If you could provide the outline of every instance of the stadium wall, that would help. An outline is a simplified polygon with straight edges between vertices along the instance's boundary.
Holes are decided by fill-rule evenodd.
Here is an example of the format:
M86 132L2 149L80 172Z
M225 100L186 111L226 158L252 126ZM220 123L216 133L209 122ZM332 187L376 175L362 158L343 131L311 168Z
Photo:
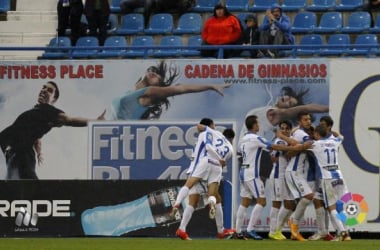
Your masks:
M236 129L237 135L241 136L244 118L253 108L273 106L283 87L291 87L299 91L308 89L306 103L315 103L329 107L329 113L335 121L334 127L346 137L340 152L340 163L351 193L346 205L355 205L357 209L351 216L353 223L351 230L378 232L380 199L379 184L379 130L380 118L374 113L378 104L379 78L376 59L338 59L316 58L315 59L247 60L234 59L228 60L195 60L167 59L166 63L180 72L174 84L206 85L205 84L232 85L224 89L224 97L213 90L170 97L170 106L161 115L160 122L169 122L171 124L162 124L152 121L135 122L129 119L124 121L114 118L112 104L128 91L133 91L135 84L148 68L157 64L159 60L122 60L4 61L0 63L0 96L1 130L11 124L18 115L35 104L41 85L50 80L56 81L60 87L61 96L56 106L71 115L96 118L106 108L107 121L92 124L86 128L72 128L68 127L56 128L42 138L44 161L42 166L37 168L37 174L41 180L94 180L183 179L185 171L189 163L188 158L196 137L190 125L205 117L211 117L218 122L225 122ZM127 127L131 130L129 140L100 141L103 152L116 152L110 146L119 145L118 152L113 155L109 153L100 154L100 158L94 157L94 146L97 138L93 130L96 125ZM237 164L235 159L224 174L226 180L237 183ZM307 230L315 230L314 211L308 207L303 227ZM238 188L233 185L232 215L238 202ZM263 213L261 230L267 230L267 212ZM0 173L4 180L6 167L2 157ZM158 131L158 137L147 134L148 128ZM314 113L316 123L326 113ZM234 219L231 215L227 221L233 224ZM128 147L123 147L125 141L129 141ZM163 137L163 131L170 132ZM265 137L271 138L270 132Z

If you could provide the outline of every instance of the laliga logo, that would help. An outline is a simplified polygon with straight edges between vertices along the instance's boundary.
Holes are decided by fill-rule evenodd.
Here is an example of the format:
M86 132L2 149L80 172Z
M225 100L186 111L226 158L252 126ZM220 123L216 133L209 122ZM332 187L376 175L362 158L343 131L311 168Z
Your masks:
M23 225L26 226L36 226L37 224L38 219L38 215L39 214L35 213L31 216L29 212L23 207L21 207L19 212L17 213L15 221L15 224L20 227Z
M362 223L365 219L368 212L368 206L362 195L354 193L346 193L338 200L336 204L336 208L338 213L338 217L345 225L349 226L353 226Z

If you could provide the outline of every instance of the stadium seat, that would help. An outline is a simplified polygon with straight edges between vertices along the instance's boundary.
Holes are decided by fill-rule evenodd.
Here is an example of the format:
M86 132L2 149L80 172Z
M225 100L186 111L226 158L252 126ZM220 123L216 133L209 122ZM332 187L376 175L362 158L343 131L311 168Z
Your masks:
M134 35L139 34L144 32L144 17L142 14L138 13L132 13L124 15L121 18L121 23L120 27L117 28L115 32L118 35Z
M340 12L326 12L322 14L318 27L315 28L314 33L326 34L327 33L336 33L340 32L341 29L343 24L342 13Z
M234 11L236 12L243 11L247 11L248 9L249 0L225 0L225 5L229 11L234 12Z
M143 48L146 46L153 46L155 45L154 40L152 36L136 36L132 41L131 46L132 48L127 50L123 55L123 57L133 58L140 57L146 58L147 57L151 55L153 50L152 48L146 49Z
M349 48L350 44L351 44L350 40L350 36L347 34L333 34L328 38L326 46L327 45L331 45L331 47L328 47L321 50L320 53L321 56L334 56L345 55L345 54ZM336 47L339 45L341 47Z
M156 13L158 14L154 14L151 16L148 28L144 29L145 34L150 35L159 35L159 34L163 35L172 33L174 23L172 14L168 13Z
M108 22L107 27L107 31L108 35L110 35L114 34L118 26L118 24L117 15L115 14L111 14L110 13Z
M110 5L110 12L113 13L117 14L121 12L121 9L120 4L121 0L112 0L111 4Z
M369 33L380 33L380 16L379 14L376 18L374 25L374 26L369 28Z
M122 57L126 51L126 48L119 48L122 47L127 47L128 45L126 40L124 36L110 36L105 40L104 47L116 47L118 48L110 49L102 49L99 53L98 51L97 57L102 58L107 58Z
M48 45L47 46L48 48L55 47L61 47L53 50L49 50L51 49L45 51L40 58L41 59L65 59L70 57L69 53L70 53L71 42L70 38L65 36L60 36L62 37L55 37L50 40Z
M271 5L279 2L276 0L255 0L253 4L254 5L248 6L248 10L254 12L261 12L265 11L270 8Z
M305 9L308 11L321 12L334 11L335 9L336 4L336 0L312 0L312 3L306 6Z
M201 46L203 41L200 35L196 35L188 37L187 43L186 45L190 47L193 46ZM191 57L200 56L200 50L193 48L184 48L181 53L182 56L187 57Z
M11 0L0 0L0 13L5 13L9 11L10 11Z
M299 45L305 45L305 47L297 48L297 55L304 55L317 56L321 50L321 46L318 47L320 48L315 48L316 45L323 45L323 39L322 35L318 34L307 34L302 37L300 42Z
M176 27L173 31L173 34L200 34L203 22L202 19L201 15L198 13L185 13L179 17L177 29Z
M354 11L362 9L364 4L363 0L340 0L340 3L338 4L336 4L335 10L338 11Z
M99 46L99 42L97 37L91 36L86 36L84 37L80 37L77 41L75 45L76 48L84 47L88 47L85 49L73 49L72 56L74 58L80 59L81 58L92 58L96 57L97 53L98 53L98 49L92 48L90 47L97 47Z
M304 9L306 6L306 0L283 0L281 6L282 10L284 11L291 12L304 10Z
M192 10L196 12L213 12L214 8L214 7L218 2L219 4L219 0L197 0L195 5Z
M294 34L301 34L312 33L315 28L316 28L317 24L317 18L315 13L314 12L310 12L304 11L305 12L300 12L295 15L293 24L291 28L291 32Z
M152 54L153 57L176 57L180 56L181 52L181 48L175 48L175 47L184 45L182 43L182 36L173 35L169 35L167 36L163 36L160 41L159 46L165 46L168 48L159 48L154 50Z
M356 38L354 43L351 49L347 50L347 55L356 56L360 55L361 56L366 55L364 56L370 57L371 55L378 54L379 52L378 48L376 47L378 44L377 35L375 34L359 34ZM363 45L368 45L373 47L366 47Z
M351 33L361 33L369 31L369 30L371 23L371 17L369 13L364 11L355 11L357 12L352 12L349 14L348 21L347 25L343 26L341 32L350 34Z

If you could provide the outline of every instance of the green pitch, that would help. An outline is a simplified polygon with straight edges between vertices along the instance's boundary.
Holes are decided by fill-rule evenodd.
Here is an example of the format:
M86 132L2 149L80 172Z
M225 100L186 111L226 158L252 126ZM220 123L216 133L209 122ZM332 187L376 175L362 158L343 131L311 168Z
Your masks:
M223 249L240 250L254 249L261 250L279 250L283 249L290 250L311 250L315 249L326 250L376 250L380 249L380 240L355 240L348 242L334 242L318 241L298 242L289 240L281 241L266 240L260 241L249 240L245 241L241 240L194 239L186 242L176 238L26 238L22 239L18 238L2 238L0 241L0 249L15 250L66 250L70 249L79 250L123 250L127 249L134 250L144 249L163 250L193 250L197 249L202 250L219 250Z

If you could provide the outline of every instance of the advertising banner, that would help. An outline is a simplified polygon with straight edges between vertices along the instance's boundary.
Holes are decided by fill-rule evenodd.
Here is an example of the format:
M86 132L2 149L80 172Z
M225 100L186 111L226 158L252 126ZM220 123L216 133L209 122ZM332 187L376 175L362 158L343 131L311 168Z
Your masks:
M169 214L179 188L183 185L183 181L164 181L155 180L145 181L141 180L129 181L115 180L111 181L81 180L42 180L37 182L29 180L22 180L18 181L0 181L0 221L1 225L0 234L5 237L38 237L49 236L62 237L89 236L144 236L173 237L187 202L185 200L176 218L171 218ZM210 237L216 237L216 230L215 221L208 218L208 211L202 199L195 211L191 222L188 226L188 232L195 236Z

